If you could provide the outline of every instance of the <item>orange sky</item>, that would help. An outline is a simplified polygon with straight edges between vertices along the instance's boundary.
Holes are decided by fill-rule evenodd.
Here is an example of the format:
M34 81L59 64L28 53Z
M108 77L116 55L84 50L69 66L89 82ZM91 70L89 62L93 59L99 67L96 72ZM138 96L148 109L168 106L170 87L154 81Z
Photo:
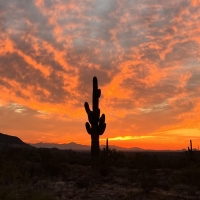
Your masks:
M73 142L84 144L90 144L90 137L84 128L87 117L83 105L86 100L91 106L92 90L92 76L97 76L102 93L100 100L100 109L106 116L107 129L101 137L101 144L105 144L105 138L110 138L110 144L126 147L139 147L147 149L178 149L187 148L190 139L194 140L192 145L197 148L200 143L200 0L181 0L177 1L171 0L150 1L144 0L137 1L121 0L94 1L90 0L85 1L75 0L47 0L25 1L6 0L0 2L0 132L18 136L24 141L29 143L46 142L66 143Z

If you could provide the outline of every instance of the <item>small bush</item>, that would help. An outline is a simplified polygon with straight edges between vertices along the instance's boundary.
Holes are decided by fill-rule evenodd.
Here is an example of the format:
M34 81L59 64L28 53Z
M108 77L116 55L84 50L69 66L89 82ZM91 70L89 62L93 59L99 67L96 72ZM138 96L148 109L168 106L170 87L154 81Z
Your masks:
M200 189L200 168L199 168L195 166L190 166L190 167L183 169L182 169L175 174L174 177L174 183L190 185L190 186L197 187Z
M158 182L156 174L156 170L152 169L145 169L140 170L138 178L139 185L143 190L146 195L148 195L158 184Z

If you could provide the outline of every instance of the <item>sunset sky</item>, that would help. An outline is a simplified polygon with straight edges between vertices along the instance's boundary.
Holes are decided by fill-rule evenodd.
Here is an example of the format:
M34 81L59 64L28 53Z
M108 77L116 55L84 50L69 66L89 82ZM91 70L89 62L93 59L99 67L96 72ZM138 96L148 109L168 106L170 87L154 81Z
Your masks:
M138 147L148 149L186 149L191 138L195 149L200 145L200 0L69 0L0 0L0 132L20 137L24 141L30 143L44 142L55 143L66 143L73 142L90 145L90 137L85 128L87 117L83 105L86 100L91 106L92 96L92 77L97 76L102 94L100 100L101 113L105 113L107 126L106 130L101 137L101 144L105 144L105 139L109 138L111 144L126 147Z

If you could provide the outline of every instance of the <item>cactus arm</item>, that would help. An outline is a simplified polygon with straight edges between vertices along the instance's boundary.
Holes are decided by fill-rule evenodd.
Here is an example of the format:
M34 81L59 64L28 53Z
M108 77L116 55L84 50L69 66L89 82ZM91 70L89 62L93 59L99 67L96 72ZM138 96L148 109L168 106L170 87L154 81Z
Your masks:
M86 113L89 114L91 112L88 102L85 102L84 105Z
M92 129L89 123L87 122L85 123L86 129L89 135L90 134L91 136L92 132Z
M105 123L105 114L102 114L99 120L99 124L101 124Z
M99 88L98 90L97 97L100 98L101 94L101 90Z
M99 89L98 88L98 82L96 77L94 77L93 80L93 103L92 101L93 105L93 111L95 112L98 108L99 102L99 98L101 94L101 90Z
M102 135L104 132L106 128L105 117L105 116L103 113L99 120L99 126L98 131L99 135Z
M85 110L88 116L88 121L89 119L90 124L93 124L94 118L93 114L94 115L92 110L91 112L88 102L85 102L84 106L85 108Z
M103 125L99 127L98 132L99 135L103 135L104 132L106 128L106 123L103 124Z

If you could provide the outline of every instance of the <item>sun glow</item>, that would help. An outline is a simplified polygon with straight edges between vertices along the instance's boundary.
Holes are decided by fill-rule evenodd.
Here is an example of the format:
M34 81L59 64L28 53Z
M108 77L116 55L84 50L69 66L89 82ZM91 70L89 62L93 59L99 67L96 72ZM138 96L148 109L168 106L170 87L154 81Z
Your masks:
M133 140L144 139L151 138L155 138L155 136L119 136L117 137L109 138L109 141L120 141ZM107 139L104 138L99 139L103 141Z

